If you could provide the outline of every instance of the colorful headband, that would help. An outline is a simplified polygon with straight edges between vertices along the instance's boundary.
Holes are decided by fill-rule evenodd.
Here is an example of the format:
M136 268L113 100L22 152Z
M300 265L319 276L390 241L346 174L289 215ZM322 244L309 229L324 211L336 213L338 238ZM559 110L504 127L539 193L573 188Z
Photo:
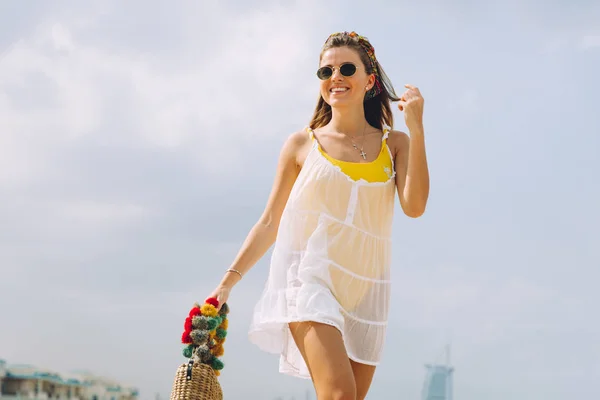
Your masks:
M382 88L381 79L377 66L378 64L376 59L374 47L370 43L366 37L360 35L353 31L351 32L343 31L345 32L339 32L332 34L328 37L327 42L331 37L339 35L345 35L357 39L358 43L363 49L367 55L370 61L372 71L375 76L375 82L373 88L368 91L366 97L367 100L372 98L378 95L382 92Z

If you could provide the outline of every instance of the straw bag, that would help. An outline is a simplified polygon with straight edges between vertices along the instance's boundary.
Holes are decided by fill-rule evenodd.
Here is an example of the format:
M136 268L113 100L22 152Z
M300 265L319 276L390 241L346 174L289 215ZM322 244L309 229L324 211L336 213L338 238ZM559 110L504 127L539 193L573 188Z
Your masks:
M227 333L228 321L227 316L229 309L225 302L217 312L218 303L216 299L209 297L202 306L195 303L184 323L184 332L181 340L184 345L183 355L189 360L179 366L176 373L171 394L170 400L223 400L223 393L218 378L224 366L220 358L224 354L223 345Z

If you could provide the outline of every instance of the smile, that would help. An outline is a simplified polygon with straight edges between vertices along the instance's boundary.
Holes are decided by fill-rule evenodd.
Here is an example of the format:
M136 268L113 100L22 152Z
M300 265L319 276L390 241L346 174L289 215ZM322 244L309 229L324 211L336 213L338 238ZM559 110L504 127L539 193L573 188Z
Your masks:
M330 91L332 93L343 93L348 91L350 89L343 87L333 87L335 88L331 88Z

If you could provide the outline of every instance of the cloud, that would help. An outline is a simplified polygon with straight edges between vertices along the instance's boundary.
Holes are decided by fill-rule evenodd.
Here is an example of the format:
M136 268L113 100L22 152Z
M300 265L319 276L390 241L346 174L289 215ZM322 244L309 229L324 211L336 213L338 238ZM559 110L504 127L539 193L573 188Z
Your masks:
M469 114L477 112L481 109L480 98L479 94L477 90L472 88L470 89L465 89L457 93L457 97L452 101L448 103L448 108L451 110Z
M30 36L23 38L10 48L0 62L0 116L3 120L4 133L0 150L2 181L26 179L43 173L54 152L71 145L87 141L122 146L141 146L160 151L180 151L198 163L198 168L208 168L219 162L221 173L234 173L241 165L230 161L245 157L236 141L267 137L275 132L268 122L278 107L264 107L272 98L280 98L284 108L294 88L312 86L298 83L313 78L306 74L308 64L316 61L309 47L311 37L305 30L307 5L277 6L237 15L224 5L210 7L215 16L226 16L219 26L182 26L191 39L176 53L152 53L98 43L90 39L93 33L104 31L90 18L87 23L75 23L71 20L45 21ZM287 110L287 118L296 118L293 111ZM266 126L258 132L248 126ZM223 164L221 160L229 155L230 162Z
M530 325L519 325L529 319L533 324L536 318L530 319L535 313L545 309L546 305L555 298L556 293L548 288L517 277L507 281L496 281L494 271L473 273L471 269L448 266L442 266L404 274L398 293L400 298L398 303L403 305L400 313L407 313L411 328L420 329L437 329L455 331L467 335L476 332L485 333L474 340L496 340L495 334L510 327L517 329L529 329Z
M600 35L586 35L581 38L580 44L580 48L583 50L589 50L600 47Z
M72 202L66 202L60 205L63 216L63 218L72 220L78 223L88 224L96 226L107 224L120 226L122 224L150 217L151 211L142 206L133 204L112 204L99 202L77 201Z
M11 197L4 207L7 226L24 235L41 238L46 230L40 223L34 230L24 230L32 218L72 231L71 237L110 228L116 231L124 224L148 223L156 217L169 224L180 219L171 207L211 207L216 199L209 194L243 169L248 172L260 168L253 162L267 152L276 158L276 148L290 131L287 127L306 117L306 112L288 109L296 87L306 88L306 96L314 79L306 65L316 62L316 54L311 48L312 35L304 28L311 19L311 2L283 4L272 2L245 13L238 13L231 6L215 3L203 7L189 1L187 9L169 11L169 16L181 24L170 25L164 36L178 48L154 46L152 51L126 45L136 37L123 35L123 41L110 41L105 38L129 26L129 21L120 19L125 11L109 4L85 12L76 8L74 13L55 12L13 43L0 60L0 120L4 121L0 139L0 190ZM266 149L260 141L276 137ZM148 17L159 21L165 16L159 13ZM305 101L313 101L312 91ZM107 34L106 26L115 28Z
M542 53L551 54L568 50L572 51L577 50L585 52L588 51L592 51L600 46L600 35L589 34L585 35L581 35L580 32L571 32L567 33L561 32L561 34L551 40L547 40L544 44Z

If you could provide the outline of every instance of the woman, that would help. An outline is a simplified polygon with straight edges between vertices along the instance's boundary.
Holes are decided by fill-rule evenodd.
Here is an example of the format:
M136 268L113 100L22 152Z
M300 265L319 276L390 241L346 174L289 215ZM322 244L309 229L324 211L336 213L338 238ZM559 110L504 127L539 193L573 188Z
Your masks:
M280 372L312 380L319 400L365 399L382 354L389 306L390 278L391 225L396 192L403 212L410 217L419 217L425 211L429 190L429 180L424 141L423 100L418 89L410 84L402 97L397 98L393 88L376 59L374 50L367 39L354 33L343 32L331 35L323 46L317 75L320 79L320 97L310 125L304 130L292 134L283 145L272 191L263 214L250 232L238 255L211 296L217 297L221 304L227 300L231 289L265 253L271 245L275 243L268 280L263 295L256 306L250 334L250 340L263 349L280 355ZM398 101L411 135L389 129L393 124L390 101Z

